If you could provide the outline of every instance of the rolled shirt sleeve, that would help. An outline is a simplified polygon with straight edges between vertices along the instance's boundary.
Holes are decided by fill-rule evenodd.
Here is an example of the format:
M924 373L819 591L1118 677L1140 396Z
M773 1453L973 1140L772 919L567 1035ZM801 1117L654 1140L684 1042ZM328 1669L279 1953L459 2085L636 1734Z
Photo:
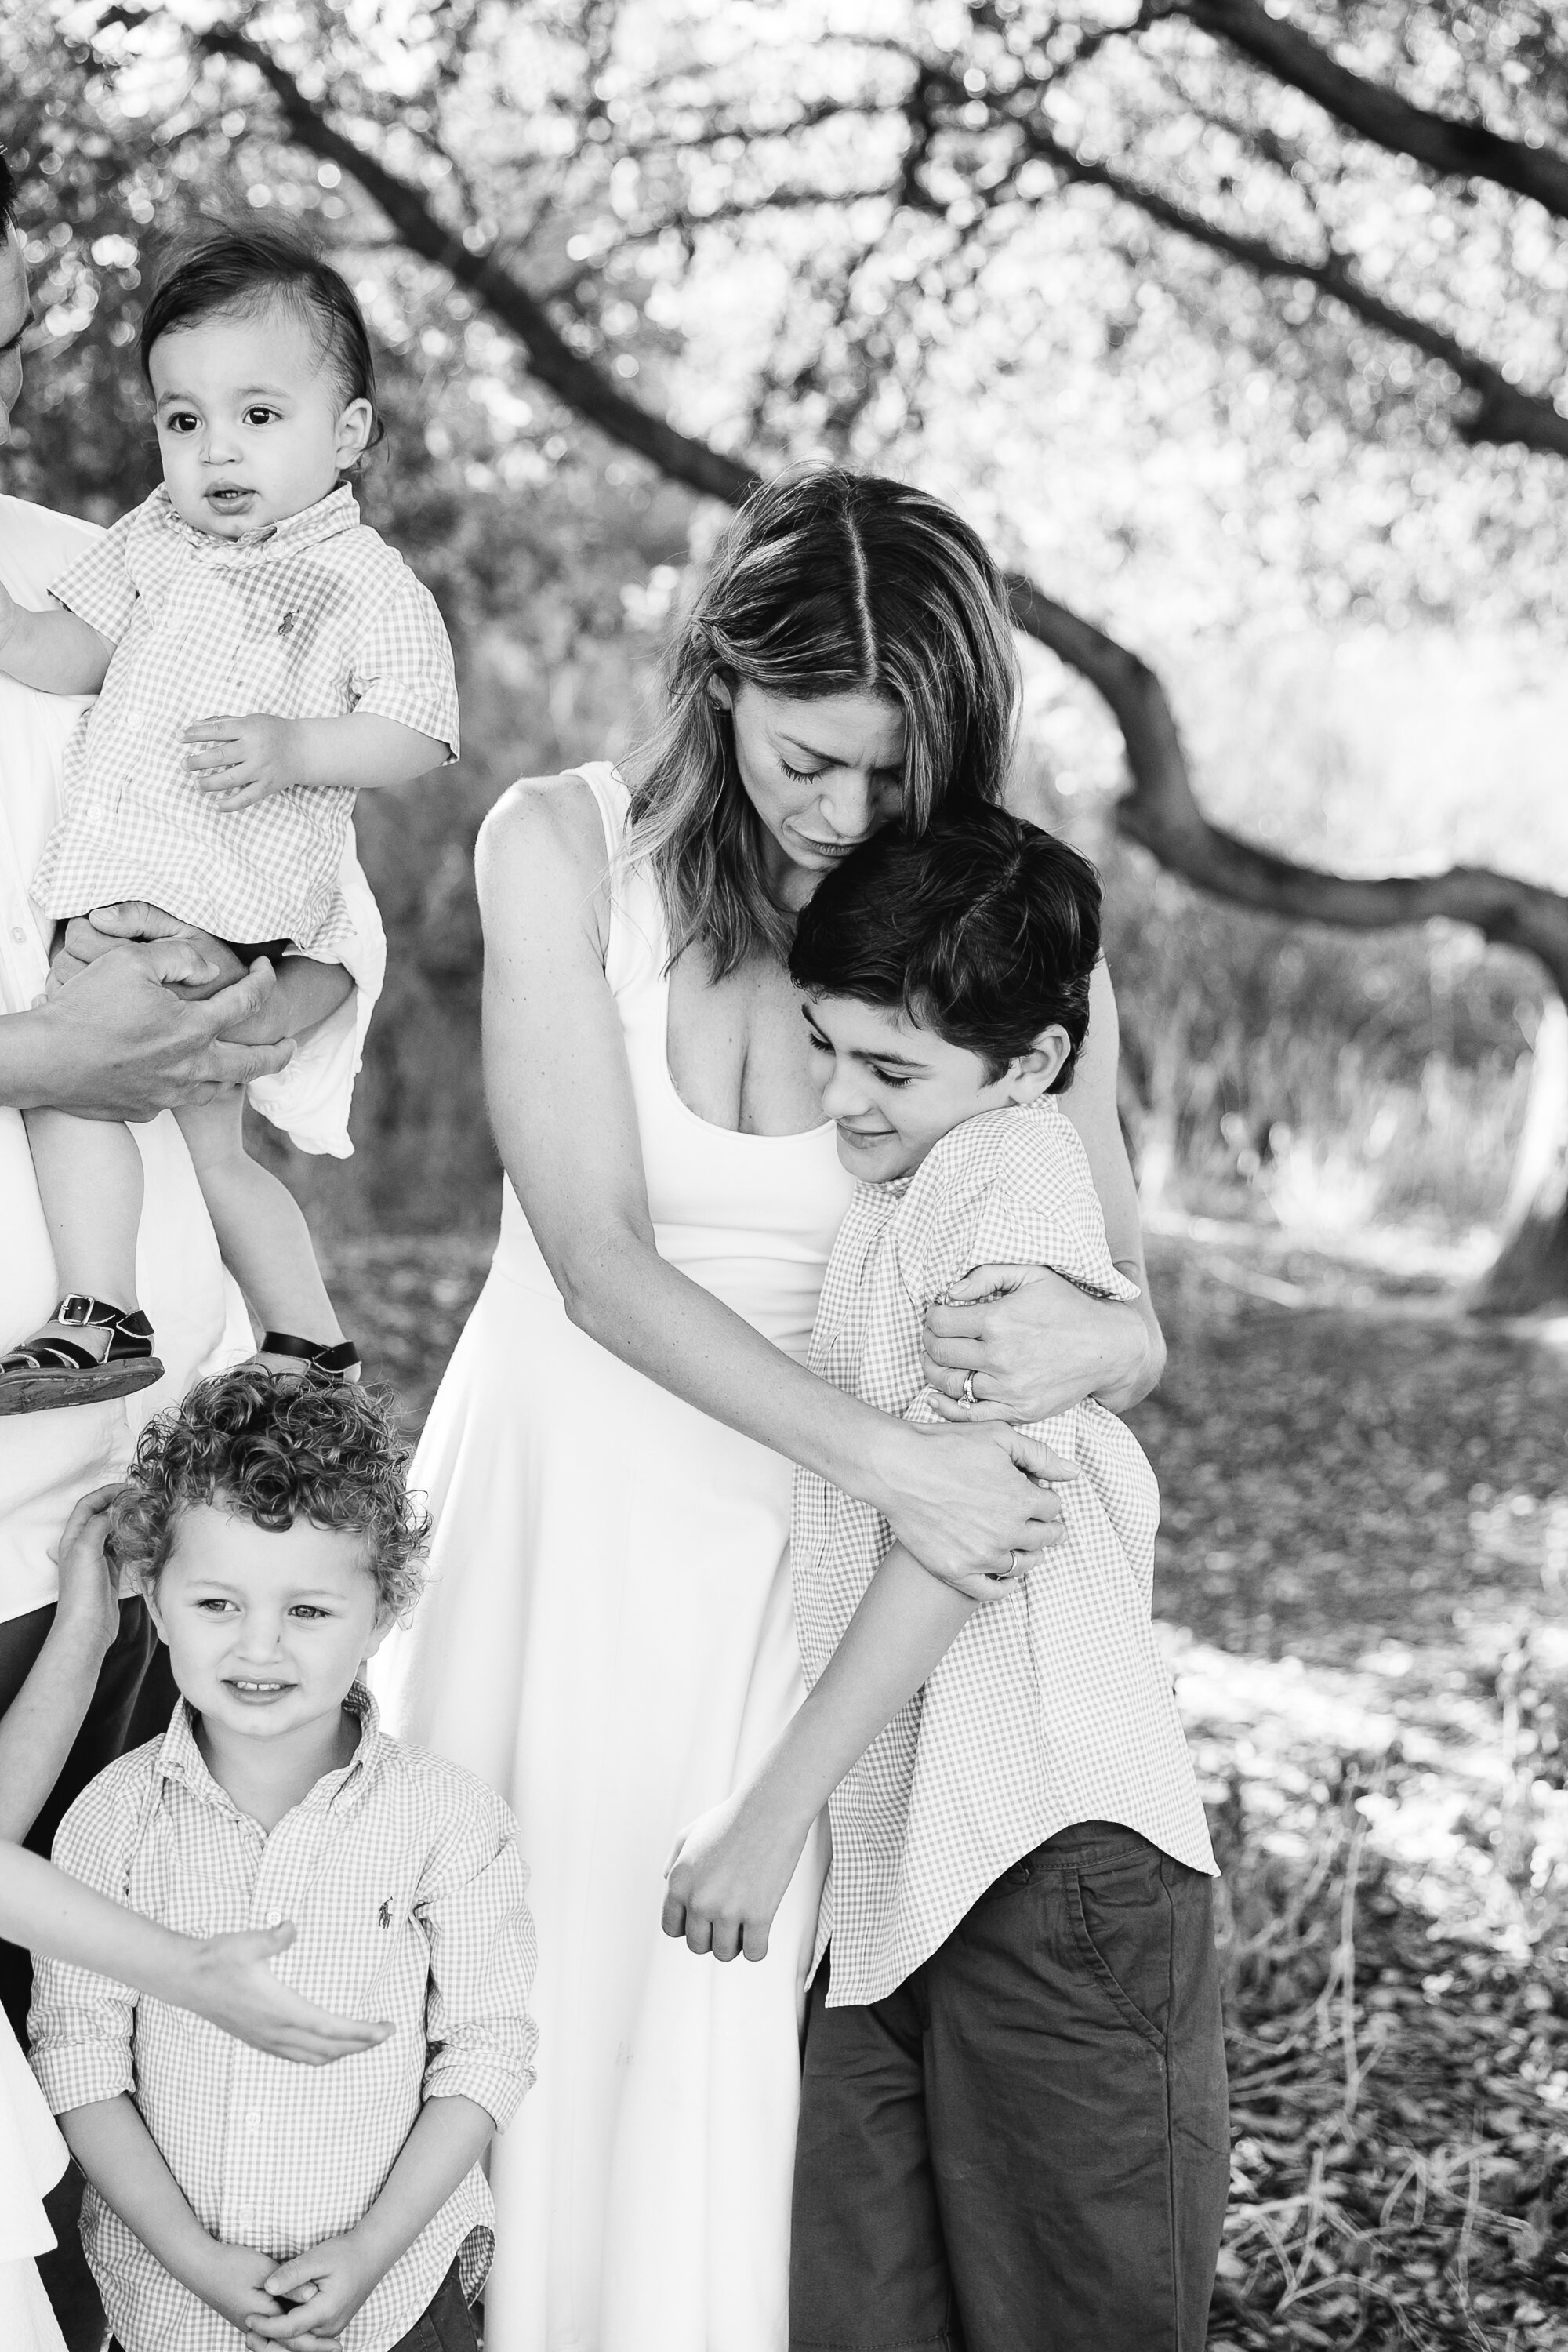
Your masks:
M445 743L450 761L458 758L460 747L457 688L450 643L433 595L404 564L386 599L370 615L353 648L350 684L356 711L389 719Z
M49 596L114 644L119 644L128 631L139 595L127 561L129 539L143 509L140 506L121 518L50 583Z
M135 2091L132 2045L138 1995L112 1979L61 1960L44 1958L37 1961L28 2025L30 2063L46 2099L56 2115ZM62 1871L117 1902L125 1900L127 1868L136 1835L136 1807L102 1775L68 1810L53 1843L53 1860Z
M465 2096L485 2109L501 2130L510 2123L533 2082L538 2031L526 2005L538 1958L535 1931L526 1899L527 1874L510 1813L488 1790L477 1799L441 1858L435 1883L416 1905L430 1951L426 2032L429 2055L423 2081L424 2097Z

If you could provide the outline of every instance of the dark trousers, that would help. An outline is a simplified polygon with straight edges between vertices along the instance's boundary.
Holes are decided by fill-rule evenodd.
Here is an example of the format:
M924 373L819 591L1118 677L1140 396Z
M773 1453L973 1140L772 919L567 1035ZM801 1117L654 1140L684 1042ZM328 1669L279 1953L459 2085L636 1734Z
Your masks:
M827 1960L810 1992L795 2190L789 2339L797 2352L1202 2352L1228 2183L1227 2105L1210 1882L1119 1826L1093 1822L1062 1832L1001 1876L932 1956L889 1997L868 2006L827 2007Z
M454 2262L432 2301L411 2329L393 2347L393 2352L479 2352L479 2339L472 2315L461 2292L459 2264ZM110 2352L122 2352L119 2343L111 2339Z

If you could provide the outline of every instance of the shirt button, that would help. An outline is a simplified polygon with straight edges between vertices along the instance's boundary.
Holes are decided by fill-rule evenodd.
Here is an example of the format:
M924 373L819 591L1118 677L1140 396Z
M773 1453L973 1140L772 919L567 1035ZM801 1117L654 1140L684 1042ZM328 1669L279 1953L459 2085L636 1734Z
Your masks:
M13 940L18 943L25 943L26 934L21 926L12 926L11 936Z
M247 2128L254 2130L259 2127L262 2120L261 2111L254 2108L247 2112L245 2119Z

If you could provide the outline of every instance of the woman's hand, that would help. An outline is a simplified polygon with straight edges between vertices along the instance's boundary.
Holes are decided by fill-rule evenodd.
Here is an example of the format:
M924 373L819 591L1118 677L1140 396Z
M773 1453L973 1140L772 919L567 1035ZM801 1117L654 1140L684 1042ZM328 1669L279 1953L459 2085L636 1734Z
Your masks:
M56 1624L62 1632L68 1629L101 1659L119 1630L120 1614L115 1571L107 1563L105 1550L109 1507L121 1487L109 1483L79 1497L51 1552L59 1574Z
M70 920L50 966L49 995L121 942L174 939L189 942L210 969L209 975L197 980L168 982L173 993L198 1002L245 978L247 967L226 942L147 901L127 901L106 905Z
M394 2030L388 2022L353 2020L328 2014L274 1978L268 1962L295 1941L296 1929L286 1922L267 1930L215 1936L195 1943L181 1958L177 1982L159 1990L159 1997L204 2017L235 2037L271 2055L304 2064L323 2065L383 2042Z
M1048 1268L989 1265L976 1269L952 1288L948 1303L930 1308L925 1318L923 1371L938 1409L949 1422L1030 1423L1046 1421L1093 1397L1120 1411L1147 1391L1151 1345L1149 1326L1135 1304L1092 1297ZM974 1374L966 1397L966 1375Z
M1060 1500L1047 1486L1034 1482L1076 1479L1080 1472L1037 1441L1000 1422L987 1429L952 1430L888 1420L889 1449L874 1491L867 1495L927 1572L973 1599L975 1577L1009 1576L1034 1564L1036 1555L1065 1539Z

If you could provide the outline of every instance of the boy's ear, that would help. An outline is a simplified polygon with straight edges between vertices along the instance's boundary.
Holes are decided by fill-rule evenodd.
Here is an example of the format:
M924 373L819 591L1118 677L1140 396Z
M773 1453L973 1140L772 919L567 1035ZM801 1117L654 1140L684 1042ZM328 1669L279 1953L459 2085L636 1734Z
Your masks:
M1054 1024L1038 1035L1032 1050L1016 1058L1006 1076L1007 1100L1020 1106L1037 1101L1048 1091L1072 1050L1070 1041L1064 1028Z
M160 1641L167 1646L168 1637L160 1611L158 1580L142 1576L134 1580Z
M383 1605L378 1610L376 1620L364 1651L363 1664L376 1654L387 1635L397 1622L395 1612Z

